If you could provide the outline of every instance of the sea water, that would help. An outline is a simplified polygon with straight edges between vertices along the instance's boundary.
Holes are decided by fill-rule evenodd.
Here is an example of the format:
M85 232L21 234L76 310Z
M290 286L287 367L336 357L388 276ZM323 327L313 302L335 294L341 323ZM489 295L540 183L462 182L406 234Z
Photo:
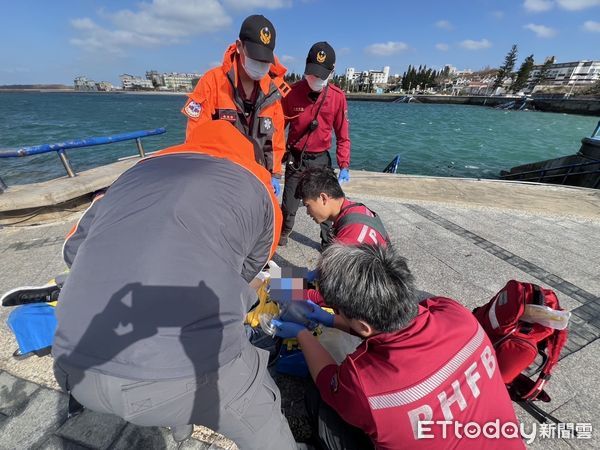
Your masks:
M590 135L598 121L596 117L527 111L508 111L476 106L440 105L369 102L349 102L349 113L352 154L351 170L381 171L397 154L401 156L398 173L439 176L497 178L500 171L521 164L577 153L582 137ZM181 143L185 136L185 118L180 112L185 100L184 95L161 95L110 93L0 93L0 149L20 147L162 127L167 127L167 134L142 139L145 150L149 152ZM0 175L8 185L42 181L66 175L59 159L54 153L15 159L0 159ZM66 151L76 172L115 161L119 158L138 153L134 140L110 145Z

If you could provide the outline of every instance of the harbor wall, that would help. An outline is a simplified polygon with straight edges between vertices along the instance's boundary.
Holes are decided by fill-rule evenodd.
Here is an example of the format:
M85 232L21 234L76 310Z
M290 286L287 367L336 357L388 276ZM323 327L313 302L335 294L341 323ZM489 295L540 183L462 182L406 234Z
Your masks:
M600 98L580 98L576 97L567 99L561 98L538 98L534 97L530 101L528 108L541 111L600 116ZM439 104L453 104L483 106L495 107L513 101L519 101L523 98L519 96L460 96L438 95L415 95L411 96L414 102L420 103ZM366 94L348 93L346 98L350 101L366 101L393 102L407 96L398 94Z

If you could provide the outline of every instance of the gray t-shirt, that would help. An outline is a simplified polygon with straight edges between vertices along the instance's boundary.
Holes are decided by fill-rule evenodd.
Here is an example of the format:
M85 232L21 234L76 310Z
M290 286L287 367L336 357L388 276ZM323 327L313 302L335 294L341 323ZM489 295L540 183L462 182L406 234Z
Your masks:
M186 153L162 156L140 162L123 174L83 216L74 235L67 240L64 251L65 260L72 265L70 274L61 292L56 310L58 325L52 352L59 363L131 379L154 380L194 376L213 371L238 355L246 338L243 327L244 316L256 299L256 294L247 284L267 262L274 232L274 207L265 186L250 172L227 160L199 154Z

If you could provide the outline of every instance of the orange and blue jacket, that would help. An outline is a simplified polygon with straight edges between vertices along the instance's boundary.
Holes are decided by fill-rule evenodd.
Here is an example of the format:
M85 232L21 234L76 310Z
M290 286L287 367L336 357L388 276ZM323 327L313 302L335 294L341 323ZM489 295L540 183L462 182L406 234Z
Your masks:
M186 141L190 139L190 135L197 126L208 121L220 119L228 121L249 138L254 145L255 160L277 177L281 175L281 163L285 150L285 124L283 111L280 100L291 90L283 79L286 69L275 57L275 63L271 65L269 73L258 82L260 87L253 114L249 116L245 116L243 100L238 93L238 68L235 42L225 52L222 65L206 72L199 81L194 91L190 94L182 112L188 118L186 134Z

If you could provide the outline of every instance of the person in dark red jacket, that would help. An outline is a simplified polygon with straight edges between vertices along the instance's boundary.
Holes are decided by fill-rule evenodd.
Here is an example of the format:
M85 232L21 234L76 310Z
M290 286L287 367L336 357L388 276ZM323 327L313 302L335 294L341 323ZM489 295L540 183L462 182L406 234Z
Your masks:
M349 182L350 145L347 102L344 92L328 81L335 67L335 50L326 42L318 42L311 47L306 60L305 75L303 79L292 85L291 91L282 101L283 110L289 129L287 141L288 161L285 172L285 183L282 201L282 209L284 221L280 245L286 245L288 237L293 228L296 213L300 202L295 196L296 187L303 171L310 167L331 167L331 157L328 151L332 144L332 137L335 132L336 139L336 159L340 169L339 178L340 182ZM328 230L329 224L325 223L321 225L322 239L325 240Z
M346 198L341 186L332 169L327 167L307 169L300 178L296 191L296 195L306 208L307 213L316 223L321 224L328 221L332 223L331 230L323 246L326 247L334 242L351 245L365 243L385 245L389 242L389 237L382 223L377 214L361 203L353 202Z
M364 243L387 245L390 240L383 224L377 214L361 203L353 202L347 199L332 169L328 168L310 168L303 173L297 187L296 194L306 208L308 214L316 223L320 224L327 221L332 224L330 231L322 247L326 247L334 242L349 245L356 245ZM309 299L322 306L326 304L319 292L313 289L308 289L305 294L305 298ZM318 277L318 270L308 271L307 282L314 282Z
M364 244L356 246L334 244L323 252L319 265L321 275L320 286L327 303L337 308L339 314L332 315L313 304L305 318L350 332L363 338L362 344L339 365L312 334L302 325L291 322L272 321L281 338L297 338L302 349L317 391L307 394L307 410L323 446L330 449L449 449L524 449L514 409L500 374L493 346L484 331L470 311L455 301L444 297L431 297L418 304L413 279L405 261L393 247Z

